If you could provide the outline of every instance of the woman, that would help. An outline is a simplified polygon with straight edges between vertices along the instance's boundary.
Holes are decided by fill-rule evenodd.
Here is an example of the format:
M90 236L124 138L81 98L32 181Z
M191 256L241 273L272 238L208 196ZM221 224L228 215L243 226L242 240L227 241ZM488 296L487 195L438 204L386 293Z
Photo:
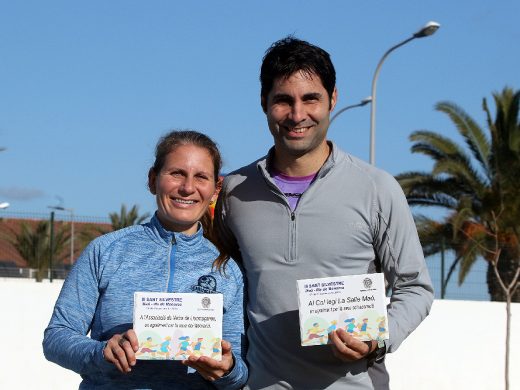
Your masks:
M208 206L216 195L216 186L221 165L220 154L214 142L208 136L192 131L174 131L161 138L156 148L155 162L148 175L149 190L156 197L157 211L149 223L130 227L101 236L89 244L77 261L65 282L44 335L43 348L47 359L81 374L83 379L79 389L151 388L156 389L202 389L211 388L234 389L243 386L247 378L247 369L242 359L241 340L244 334L243 311L243 281L241 272L235 261L227 261L226 253L220 253L206 236L210 234L210 220ZM135 354L139 349L137 338L132 328L134 291L222 293L224 298L222 361L217 361L208 357L193 355L182 362L163 360L136 360ZM225 272L213 268L214 263L218 268L225 263Z

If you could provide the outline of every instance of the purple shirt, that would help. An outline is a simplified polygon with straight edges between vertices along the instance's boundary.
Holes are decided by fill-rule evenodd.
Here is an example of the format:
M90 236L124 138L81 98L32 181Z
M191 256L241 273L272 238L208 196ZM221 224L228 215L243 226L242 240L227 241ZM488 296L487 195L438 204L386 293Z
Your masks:
M296 207L301 196L309 186L315 177L316 173L307 176L297 177L289 176L277 171L273 170L271 174L275 182L278 187L284 194L288 200L290 207L294 211Z

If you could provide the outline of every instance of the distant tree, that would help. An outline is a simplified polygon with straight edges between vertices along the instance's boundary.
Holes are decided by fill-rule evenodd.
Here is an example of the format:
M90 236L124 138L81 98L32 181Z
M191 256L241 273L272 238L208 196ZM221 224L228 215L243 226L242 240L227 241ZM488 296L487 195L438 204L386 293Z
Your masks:
M142 223L150 217L149 212L139 216L139 206L135 205L131 207L127 212L127 206L123 203L119 213L115 212L109 213L109 217L111 222L111 230L95 225L91 225L84 228L79 234L80 244L83 247L87 245L92 240L101 235L130 226Z
M431 172L406 172L397 176L410 205L442 208L448 212L439 221L422 215L415 216L425 255L433 255L445 249L453 250L456 256L447 278L443 283L447 283L454 269L459 266L459 284L463 283L476 259L481 257L488 261L487 279L488 289L492 300L503 302L506 298L501 284L509 285L514 279L520 259L519 235L520 231L520 133L519 112L520 92L506 87L502 92L493 94L496 108L495 118L491 115L485 97L483 101L483 109L486 115L488 132L484 131L466 112L454 103L441 102L436 105L437 110L448 115L465 142L467 149L461 146L451 139L434 132L422 130L411 133L412 152L424 154L435 160ZM489 246L495 245L492 240L485 246L480 237L493 237L495 231L500 248L500 262L496 262L494 252ZM520 302L519 288L512 297L514 302ZM500 219L496 221L495 214L500 214ZM477 240L480 245L473 245Z
M6 238L23 258L27 261L29 267L37 270L37 280L41 281L49 267L50 253L50 221L39 221L36 225L27 223L22 223L19 231L11 230L11 234L7 235ZM69 241L69 229L66 224L55 224L54 229L54 258L57 263L62 262L67 256L66 248Z
M148 212L140 216L138 210L139 206L135 205L129 210L127 211L126 205L122 204L121 208L119 213L113 212L108 215L111 221L112 229L117 230L126 227L142 223L150 217L150 215Z
M500 214L496 215L492 212L493 221L490 221L489 229L478 234L474 234L468 237L468 245L471 245L478 251L487 253L487 256L500 286L505 296L506 306L506 327L505 350L505 363L504 368L505 386L505 390L509 390L510 355L511 343L511 308L512 298L519 287L520 271L520 264L517 265L513 278L509 283L505 283L499 270L499 266L502 259L502 253L503 247L499 230L499 220L503 217Z

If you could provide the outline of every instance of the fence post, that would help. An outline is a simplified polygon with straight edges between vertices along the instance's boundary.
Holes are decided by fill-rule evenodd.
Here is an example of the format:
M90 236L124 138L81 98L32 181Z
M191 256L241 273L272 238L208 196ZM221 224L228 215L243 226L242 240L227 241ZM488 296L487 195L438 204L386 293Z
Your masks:
M54 211L51 211L50 218L50 245L49 266L50 272L49 277L49 281L51 284L53 280L52 277L53 258L54 254Z
M442 237L441 244L441 299L445 298L445 247L445 239L446 238Z

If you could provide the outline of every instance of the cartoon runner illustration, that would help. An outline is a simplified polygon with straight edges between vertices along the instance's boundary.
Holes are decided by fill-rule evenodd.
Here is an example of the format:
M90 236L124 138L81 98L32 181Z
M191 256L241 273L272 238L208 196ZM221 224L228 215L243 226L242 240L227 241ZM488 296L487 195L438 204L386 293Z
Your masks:
M139 347L140 348L138 352L136 352L136 356L142 355L147 353L151 354L153 358L155 358L156 350L151 348L158 346L156 345L158 344L153 344L152 337L148 336L150 337L145 338L147 339L141 343Z
M355 332L356 326L355 322L355 318L349 318L344 320L345 324L346 323L345 329L349 334L353 335L357 335L357 332Z
M386 319L384 316L377 319L379 320L378 329L378 339L383 339L386 333Z
M337 320L332 320L331 323L332 324L328 327L327 332L328 333L335 331L337 327Z
M368 318L363 318L362 323L358 324L359 334L362 336L368 336L368 329L372 329L369 327L368 326Z
M197 338L197 341L192 343L191 344L191 345L193 349L193 354L197 356L203 355L201 351L203 338Z
M179 344L179 351L175 354L175 358L182 355L184 359L188 359L186 358L191 355L191 351L187 348L190 346L190 337L188 336L183 336L178 338L181 342Z
M308 336L307 339L303 340L302 343L306 343L311 341L315 339L319 339L321 344L324 344L324 339L325 335L319 333L325 332L325 330L320 328L318 323L313 323L313 326L309 329L307 331Z
M214 358L220 356L221 350L221 345L220 338L215 338L214 341L214 343L212 347L212 351L211 358Z
M160 348L158 352L159 354L164 355L164 356L166 359L170 359L170 353L171 349L170 344L171 338L170 336L166 336L164 341L160 344Z

